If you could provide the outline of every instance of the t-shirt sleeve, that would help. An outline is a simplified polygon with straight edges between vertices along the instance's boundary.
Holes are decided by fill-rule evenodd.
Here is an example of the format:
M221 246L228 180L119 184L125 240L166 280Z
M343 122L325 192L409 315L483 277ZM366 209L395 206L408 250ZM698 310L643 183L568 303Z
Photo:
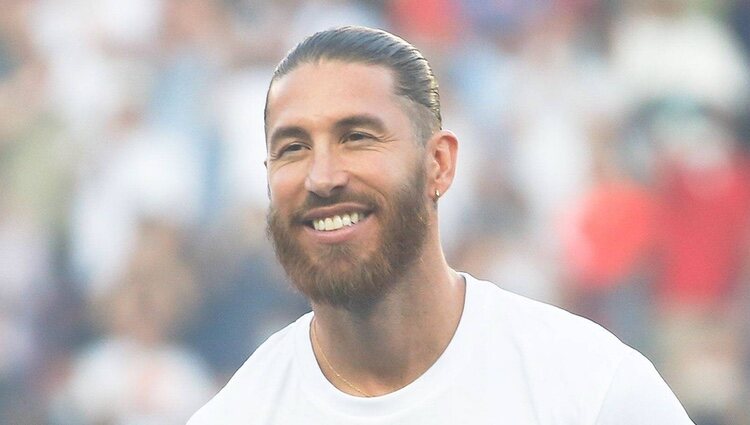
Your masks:
M649 360L636 351L632 351L623 359L614 376L603 402L595 425L694 425L681 404Z

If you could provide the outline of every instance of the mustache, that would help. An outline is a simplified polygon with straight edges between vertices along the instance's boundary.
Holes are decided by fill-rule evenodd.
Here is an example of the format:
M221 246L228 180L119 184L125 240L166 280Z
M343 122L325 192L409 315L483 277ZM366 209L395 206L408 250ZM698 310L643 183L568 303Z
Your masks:
M335 205L341 203L355 203L363 205L370 211L374 211L377 207L377 202L372 196L362 193L342 192L337 192L327 197L323 197L311 192L309 192L303 204L292 212L291 217L293 222L301 223L303 221L302 217L311 209Z

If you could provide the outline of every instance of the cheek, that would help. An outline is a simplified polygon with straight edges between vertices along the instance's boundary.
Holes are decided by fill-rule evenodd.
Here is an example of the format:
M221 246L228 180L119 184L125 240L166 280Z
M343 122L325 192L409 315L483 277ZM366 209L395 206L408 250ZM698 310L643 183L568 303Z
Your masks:
M296 197L300 192L304 192L304 174L290 167L286 167L289 169L284 169L268 173L268 188L271 203L277 208L281 208Z
M407 161L396 160L390 157L390 160L382 161L368 161L366 168L362 169L361 175L369 182L388 189L388 193L404 184L408 184L413 176L415 164Z
M352 175L356 176L369 180L384 180L395 179L404 174L406 169L411 165L408 161L401 157L402 153L389 151L365 151L352 154L345 165Z

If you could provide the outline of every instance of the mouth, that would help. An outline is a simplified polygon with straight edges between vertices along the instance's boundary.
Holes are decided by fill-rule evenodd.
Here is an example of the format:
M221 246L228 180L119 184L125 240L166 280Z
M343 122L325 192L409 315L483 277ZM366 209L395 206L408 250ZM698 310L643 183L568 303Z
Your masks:
M329 232L338 230L346 227L350 227L355 225L359 222L367 217L369 213L353 211L324 217L316 218L306 221L305 224L316 231L323 232Z

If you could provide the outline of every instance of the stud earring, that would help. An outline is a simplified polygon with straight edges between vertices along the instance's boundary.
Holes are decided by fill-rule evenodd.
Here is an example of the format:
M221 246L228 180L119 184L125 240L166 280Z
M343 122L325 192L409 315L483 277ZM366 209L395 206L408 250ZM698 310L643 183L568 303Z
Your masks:
M440 198L441 194L439 190L437 189L435 189L435 201L436 201Z

